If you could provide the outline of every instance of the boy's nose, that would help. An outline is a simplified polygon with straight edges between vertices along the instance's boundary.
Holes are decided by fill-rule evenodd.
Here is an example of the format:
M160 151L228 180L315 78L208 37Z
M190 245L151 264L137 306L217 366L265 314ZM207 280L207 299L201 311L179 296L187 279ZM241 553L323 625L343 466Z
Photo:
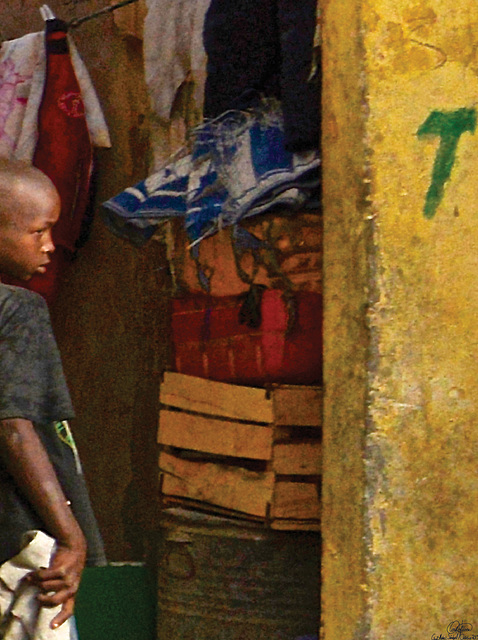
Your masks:
M50 230L45 235L45 240L42 247L42 251L45 253L50 253L54 252L55 248L55 246L53 243Z

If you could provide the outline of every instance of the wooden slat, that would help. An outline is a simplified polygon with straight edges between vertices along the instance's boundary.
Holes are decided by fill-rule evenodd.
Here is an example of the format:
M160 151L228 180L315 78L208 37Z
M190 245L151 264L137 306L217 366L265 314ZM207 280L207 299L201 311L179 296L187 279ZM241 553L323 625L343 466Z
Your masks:
M274 484L274 474L270 472L259 473L246 470L242 468L223 465L213 463L193 462L175 457L162 451L159 460L160 471L163 472L162 492L166 495L181 496L206 503L251 514L264 518L267 513L267 505L271 502Z
M271 459L273 430L271 426L254 425L218 419L214 419L199 415L176 411L161 410L158 433L158 443L170 446L220 455L263 460Z
M266 397L266 391L260 388L248 387L223 383L172 372L166 372L160 388L160 400L162 404L190 411L234 419L263 423L271 423L273 419L272 406L272 400Z
M272 467L276 474L283 475L319 475L321 472L321 444L319 440L316 442L300 442L278 443L274 444L273 449L273 458Z
M315 531L321 531L321 526L319 521L313 521L315 522L298 520L282 519L276 519L271 522L270 527L277 530L292 530Z
M192 510L229 518L233 518L251 523L265 523L264 518L246 513L229 509L215 505L194 500L180 496L163 495L161 497L161 504L163 509L178 506L188 510Z
M320 503L318 495L317 487L315 483L300 483L281 481L276 481L274 488L274 494L272 506L271 516L273 520L282 518L286 518L296 520L312 520L320 518Z
M274 423L277 425L288 425L320 427L322 422L322 391L321 387L313 386L288 386L284 385L275 387L272 392L272 396L274 416Z

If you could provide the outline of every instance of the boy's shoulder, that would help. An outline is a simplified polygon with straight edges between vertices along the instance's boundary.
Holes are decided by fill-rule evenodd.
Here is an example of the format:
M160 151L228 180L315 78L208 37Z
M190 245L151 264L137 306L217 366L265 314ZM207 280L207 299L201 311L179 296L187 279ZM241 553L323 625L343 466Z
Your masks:
M15 315L24 314L26 318L31 318L33 314L38 315L46 312L48 314L46 303L42 296L37 293L21 287L0 283L0 323Z
M16 305L21 306L25 304L29 304L43 306L46 304L40 294L22 287L5 284L0 282L0 304Z

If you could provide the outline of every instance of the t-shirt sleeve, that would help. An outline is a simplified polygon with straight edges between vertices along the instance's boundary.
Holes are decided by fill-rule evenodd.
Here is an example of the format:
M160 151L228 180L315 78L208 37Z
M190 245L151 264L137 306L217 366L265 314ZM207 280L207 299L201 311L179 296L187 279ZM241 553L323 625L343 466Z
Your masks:
M25 289L0 285L0 419L13 418L23 418L38 424L52 421L69 419L75 417L61 362L59 351L53 334L47 305L41 296Z

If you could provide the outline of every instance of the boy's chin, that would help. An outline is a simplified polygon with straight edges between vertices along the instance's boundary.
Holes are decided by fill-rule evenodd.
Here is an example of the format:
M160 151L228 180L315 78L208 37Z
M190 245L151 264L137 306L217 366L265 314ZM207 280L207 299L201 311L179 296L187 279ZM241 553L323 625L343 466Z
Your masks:
M0 270L0 280L7 283L11 280L17 281L18 283L24 282L28 282L33 277L34 273L19 272L12 270Z

